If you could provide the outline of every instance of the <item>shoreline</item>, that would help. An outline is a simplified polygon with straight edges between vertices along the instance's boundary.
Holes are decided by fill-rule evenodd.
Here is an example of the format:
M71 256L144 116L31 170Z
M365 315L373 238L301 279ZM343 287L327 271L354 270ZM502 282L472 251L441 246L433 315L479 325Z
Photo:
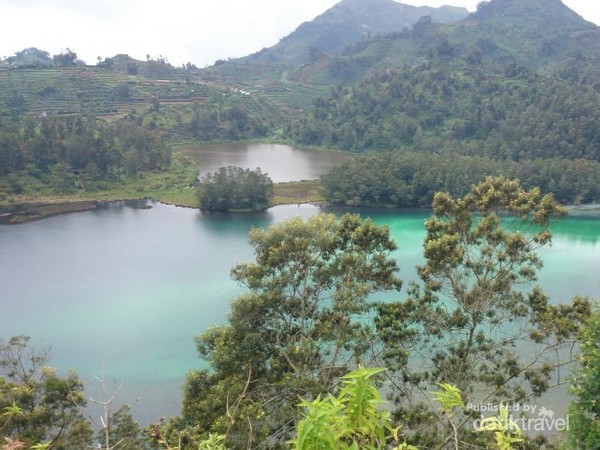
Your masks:
M0 210L0 225L16 225L28 222L39 220L53 216L71 213L88 211L96 209L102 201L94 200L80 200L71 202L43 203L32 203L17 205L13 208L8 208Z
M170 201L160 200L152 198L132 198L130 199L94 200L48 203L37 203L23 204L16 207L14 211L0 210L0 226L5 225L18 225L30 222L41 220L59 215L96 210L103 205L120 202L150 201L173 207L192 209L198 209L197 207ZM303 200L305 201L275 203L268 208L285 205L308 204L323 206L330 203L322 200ZM149 209L150 207L131 206L140 209Z
M41 220L59 215L95 210L102 206L110 203L123 202L149 201L180 208L197 209L199 207L173 201L148 197L136 197L132 198L118 198L103 200L99 199L47 202L39 202L25 203L8 207L0 207L0 225L17 225L29 222ZM288 198L284 200L275 202L266 209L283 205L303 205L308 204L320 206L332 205L327 200L306 198L292 201ZM595 215L600 213L600 205L596 204L588 205L566 205L570 215L577 216L590 214ZM146 206L132 206L144 210Z
M130 196L123 192L107 193L101 193L95 198L86 198L65 196L61 198L45 199L27 201L0 206L0 225L16 225L28 222L40 220L58 215L94 210L104 204L115 202L151 201L178 207L197 209L195 193L190 193L188 188L180 187L167 192L156 192L148 191L144 193L136 192ZM275 184L275 195L271 207L286 204L300 204L324 202L324 198L320 192L319 180L305 180L284 182Z

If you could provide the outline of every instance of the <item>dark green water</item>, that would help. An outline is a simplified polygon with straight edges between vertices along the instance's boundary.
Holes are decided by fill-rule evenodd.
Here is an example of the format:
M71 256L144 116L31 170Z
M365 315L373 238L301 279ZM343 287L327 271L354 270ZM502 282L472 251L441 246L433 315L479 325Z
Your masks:
M52 345L52 364L62 372L74 367L94 391L93 374L100 374L103 366L108 374L126 385L118 398L129 402L146 388L146 393L134 408L135 417L144 422L179 412L180 386L187 371L201 365L195 353L193 336L210 326L224 322L231 298L241 291L228 277L233 263L253 258L246 237L251 226L264 226L298 214L307 217L322 210L315 206L279 206L261 214L205 216L195 210L155 204L151 209L134 209L119 203L96 211L66 215L21 225L0 227L0 338L21 334L29 335L39 344ZM540 276L540 284L556 302L566 301L576 294L600 297L600 217L570 217L556 226L553 246L540 252L546 264ZM379 223L388 224L400 247L397 255L404 281L414 278L414 266L420 262L426 212L396 213L370 210L369 214Z

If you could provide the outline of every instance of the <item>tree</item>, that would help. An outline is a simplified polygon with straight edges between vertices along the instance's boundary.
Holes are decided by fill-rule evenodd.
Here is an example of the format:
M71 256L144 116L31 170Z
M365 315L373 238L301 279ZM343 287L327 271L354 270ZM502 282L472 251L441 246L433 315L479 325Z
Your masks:
M120 407L114 413L115 400L118 393L122 389L122 384L117 384L115 379L115 385L109 388L104 369L101 376L95 376L96 380L100 383L102 395L100 399L95 399L90 397L90 403L101 407L101 413L98 422L93 415L86 411L90 420L98 430L97 435L97 441L98 449L107 450L135 450L143 447L139 425L133 418L130 413L132 404L125 404Z
M131 91L128 83L119 83L113 90L115 98L120 101L129 101L131 97Z
M257 210L266 209L270 204L273 194L273 184L270 178L258 168L253 171L234 166L220 167L216 172L207 174L199 183L198 194L200 209L211 211L248 210Z
M55 66L60 67L66 67L75 66L77 62L77 54L73 51L71 49L67 48L65 52L53 55L53 59Z
M32 67L36 67L42 64L52 63L48 52L46 51L40 50L34 47L30 47L16 52L14 57L8 58L9 61L13 61L20 63L19 65L28 65Z
M110 450L137 450L143 447L143 441L140 435L141 431L138 423L133 418L130 413L130 405L122 405L116 412L112 413L108 416L108 420L104 419L102 427L98 433L99 448Z
M578 329L590 312L589 302L576 297L571 305L551 305L539 289L531 286L542 263L535 251L552 240L549 228L552 219L564 215L564 210L548 195L542 197L538 189L524 191L516 180L489 177L460 200L445 193L436 193L433 205L434 216L426 222L427 233L424 244L425 264L417 269L422 284L412 284L407 301L380 305L377 323L383 343L384 360L395 373L390 378L399 407L397 413L412 430L412 443L433 448L445 448L455 432L439 421L423 394L438 383L450 383L461 390L466 402L475 405L500 402L517 403L544 392L553 385L565 381L559 369L572 360L572 351ZM456 427L464 427L469 421L468 410Z
M60 377L55 370L47 366L48 350L33 347L28 336L16 336L0 343L0 407L3 411L2 419L7 418L5 423L0 422L0 433L5 439L25 444L29 447L47 443L53 448L68 450L79 450L91 444L93 432L89 423L85 419L79 409L79 405L85 404L83 386L76 373L72 371L65 377Z
M569 413L570 422L569 437L569 448L581 450L595 450L600 448L600 312L595 312L581 331L580 340L580 350L579 365L575 371L571 386L571 393L576 397L570 406Z
M199 354L210 363L211 370L200 370L189 374L185 384L182 416L177 427L196 426L196 431L206 436L209 432L227 435L227 444L234 448L251 447L259 442L268 442L272 448L279 448L288 438L299 418L295 406L300 396L309 401L320 393L333 390L347 370L368 361L373 338L373 326L368 322L373 306L367 299L373 292L400 289L396 263L391 254L396 248L387 228L347 213L338 220L332 215L319 215L305 221L298 217L273 226L267 230L255 229L250 232L250 242L255 251L256 262L238 264L232 270L232 278L250 290L233 301L228 324L211 328L196 338Z

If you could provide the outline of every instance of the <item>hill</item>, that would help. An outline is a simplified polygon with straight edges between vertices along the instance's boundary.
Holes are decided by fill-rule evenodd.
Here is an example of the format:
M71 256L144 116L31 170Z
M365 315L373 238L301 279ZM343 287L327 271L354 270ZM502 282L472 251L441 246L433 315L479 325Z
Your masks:
M556 75L581 83L594 83L600 80L600 28L577 15L559 0L494 0L480 3L477 11L458 22L450 25L437 24L425 17L420 19L411 29L363 40L354 44L341 55L334 57L324 57L299 70L293 78L315 83L351 84L361 79L369 73L389 67L414 66L425 63L433 56L468 59L472 62L496 68L511 65L522 67L541 73Z
M177 120L190 124L193 111L202 106L205 128L204 139L250 137L252 133L235 131L260 116L260 136L272 131L291 117L302 119L317 98L326 98L332 86L350 86L362 80L377 80L375 74L392 69L403 71L411 77L409 70L434 63L442 71L464 70L459 62L464 62L471 71L478 71L483 78L515 75L524 70L528 73L559 77L570 83L600 86L600 28L584 20L558 0L496 0L481 3L476 12L465 17L467 10L451 7L431 8L406 5L390 0L344 0L311 21L301 25L277 45L260 53L202 70L190 65L177 69L163 59L138 61L123 53L99 62L97 66L81 66L73 52L52 57L46 52L34 48L26 49L0 62L0 115L25 114L90 114L110 116L125 114L133 110L162 108L162 113L174 110L165 118L151 119L172 131ZM215 127L210 111L219 118L226 117L218 109L242 109L242 126ZM299 61L309 47L313 49L311 63L296 68L279 63ZM178 126L177 136L189 134L185 127ZM385 106L380 105L381 117L385 117Z
M419 7L399 3L393 0L343 0L313 20L302 24L294 31L284 38L276 45L234 62L281 64L298 66L310 62L323 54L335 56L341 54L348 46L368 37L399 31L409 28L423 16L428 16L436 23L454 23L464 18L469 14L465 8L446 6L435 8L425 6Z
M236 139L263 136L281 120L282 112L270 104L233 86L201 79L198 75L198 69L193 66L175 68L164 60L138 61L126 55L117 55L99 62L96 66L69 64L65 65L31 63L31 55L47 55L46 51L26 49L15 57L4 60L0 68L0 118L9 117L18 122L24 117L42 118L48 116L94 116L109 119L135 114L139 122L152 128L158 128L171 140L185 140Z
M413 68L427 63L433 58L446 58L449 64L459 58L495 76L510 67L513 72L524 68L535 73L559 77L578 84L600 85L600 28L580 17L558 0L494 0L480 3L475 13L465 16L466 11L442 8L426 10L399 4L391 0L370 0L366 3L355 0L344 0L312 21L305 23L275 46L241 59L223 62L199 72L204 81L221 81L265 98L295 117L301 117L316 99L328 94L331 86L351 86L372 74L392 68ZM379 20L381 34L364 32L375 29L370 21ZM405 24L390 33L390 24ZM309 63L294 66L285 64L299 63L309 57ZM437 20L453 23L436 23L433 17L436 13L441 15ZM413 26L406 27L410 13ZM355 42L342 48L341 41L348 42ZM337 38L329 38L335 28ZM367 3L372 6L360 9Z
M468 11L464 8L445 6L439 8L419 7L402 4L392 0L343 0L313 20L304 23L274 46L245 57L226 61L218 61L214 66L200 70L199 76L204 80L213 83L225 83L263 98L280 108L285 115L297 117L312 105L313 100L328 93L331 86L339 83L338 78L313 78L311 74L322 72L324 58L342 54L347 47L373 36L408 29L423 16L431 17L433 22L448 23L456 22L468 15ZM302 70L303 66L307 68L305 74Z
M426 18L418 21L412 29L362 41L339 57L327 57L300 69L290 78L307 82L339 84L328 97L316 99L310 112L286 127L286 136L297 144L338 148L357 152L394 151L393 156L382 153L348 162L323 180L330 201L355 205L427 206L433 192L440 189L462 192L472 183L492 173L521 178L526 186L539 186L568 203L597 201L600 197L598 178L600 174L600 137L594 124L600 121L600 94L599 29L574 13L558 0L493 0L479 5L478 11L455 25L434 24Z
M563 156L599 159L593 148L600 143L588 141L584 152L574 156L570 148L586 134L585 117L597 117L598 112L586 110L591 98L596 102L600 86L600 28L584 20L558 0L493 0L480 4L477 11L459 23L451 25L435 24L423 17L411 30L363 40L340 57L325 57L309 66L300 69L289 78L314 83L325 82L353 87L347 90L337 89L330 98L317 100L311 114L288 129L289 136L303 144L333 146L358 151L391 149L409 145L424 149L432 146L414 140L415 133L445 139L442 148L460 145L451 142L477 141L491 155L498 155L501 144L513 147L511 158L519 158L521 153L535 154L559 146ZM532 121L532 115L538 123L524 134L529 138L555 136L553 144L532 143L513 131ZM509 116L512 129L499 132ZM560 115L560 119L547 117L548 111ZM490 122L486 124L484 118L489 113ZM564 111L565 104L574 106Z
M359 152L408 148L419 151L434 152L450 151L513 160L556 157L572 159L583 158L600 160L600 135L593 124L600 120L600 94L592 87L574 85L564 80L537 75L528 71L492 73L471 66L464 61L457 61L451 66L442 59L412 69L388 70L369 77L350 89L336 88L330 98L317 101L314 108L307 116L288 127L288 135L300 144L340 148Z

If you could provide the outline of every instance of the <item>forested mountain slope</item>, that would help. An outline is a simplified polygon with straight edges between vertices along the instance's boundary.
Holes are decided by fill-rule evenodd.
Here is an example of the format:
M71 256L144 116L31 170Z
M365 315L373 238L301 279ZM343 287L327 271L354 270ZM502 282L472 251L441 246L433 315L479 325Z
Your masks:
M329 97L316 100L310 113L287 128L287 135L300 144L328 146L354 151L387 150L402 148L427 151L451 151L511 160L554 157L599 159L600 137L594 124L600 119L599 99L600 79L595 74L600 72L600 29L577 15L558 0L494 0L480 3L477 11L459 24L449 26L435 25L426 18L418 22L411 31L367 40L355 47L353 52L330 61L325 71L341 82L356 79L355 83L333 89ZM570 64L570 57L581 64Z
M594 84L600 80L600 29L595 25L586 21L558 0L494 0L480 3L477 11L459 22L450 25L436 24L428 17L422 17L411 29L363 40L353 45L337 58L329 57L316 61L311 66L301 69L302 76L308 81L350 85L369 73L389 67L410 67L422 64L436 56L467 59L473 63L495 68L510 65L522 66L536 72L554 75L579 83Z
M340 55L347 46L368 37L408 29L423 16L429 16L435 23L454 23L466 17L469 13L465 8L446 6L435 8L426 6L418 7L391 0L343 0L311 21L304 23L274 46L234 62L253 62L300 65L315 59L321 54Z
M286 135L298 144L338 148L356 152L395 151L395 155L382 153L348 162L323 180L331 201L355 205L428 206L434 190L447 190L461 196L473 183L492 173L520 178L527 186L540 186L545 192L554 192L561 201L571 203L599 201L600 136L596 125L600 119L600 32L598 27L584 20L558 0L494 0L479 4L478 11L456 25L443 26L422 18L411 30L361 41L340 57L321 59L319 69L302 68L312 81L337 80L338 85L329 96L315 100L311 112L286 127Z
M288 129L289 136L300 144L333 147L360 152L372 150L387 150L407 148L423 151L449 151L511 160L554 157L600 159L600 134L596 125L600 119L600 95L593 87L576 85L556 78L544 77L525 70L514 70L507 66L506 72L492 73L463 61L450 63L442 58L416 68L383 71L364 80L351 88L336 88L329 98L316 101L314 108L305 118L294 123Z

